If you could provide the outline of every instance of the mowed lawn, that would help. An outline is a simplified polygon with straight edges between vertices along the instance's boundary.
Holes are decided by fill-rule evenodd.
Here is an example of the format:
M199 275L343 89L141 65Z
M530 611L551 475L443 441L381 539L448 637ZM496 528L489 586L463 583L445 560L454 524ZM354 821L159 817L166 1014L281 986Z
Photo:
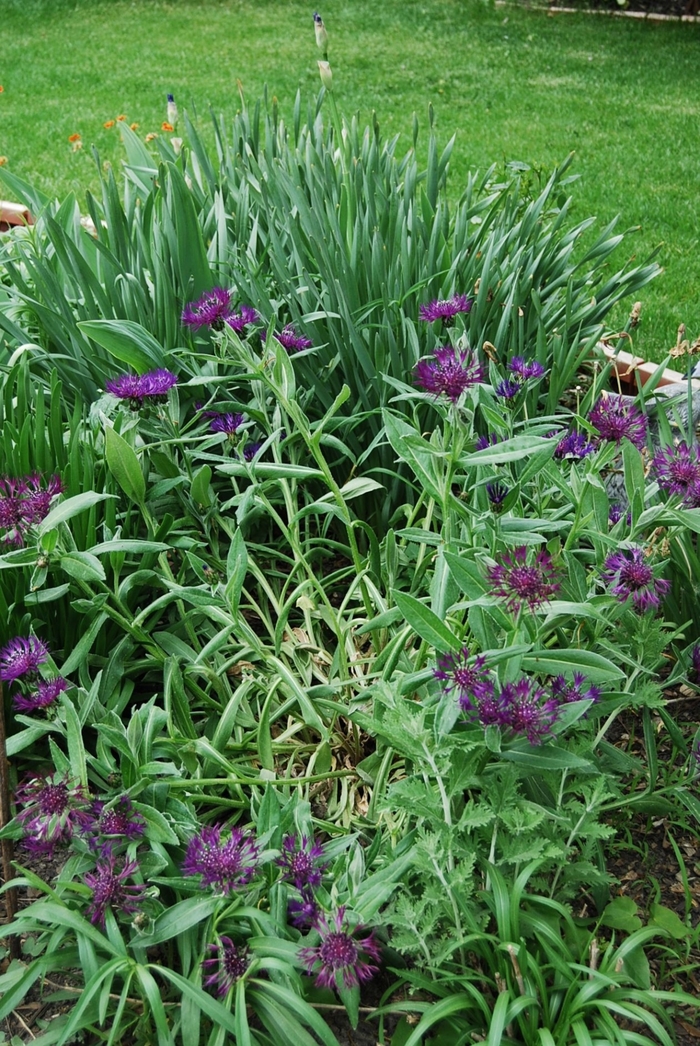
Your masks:
M443 141L456 132L449 192L457 197L468 170L519 161L530 166L535 183L574 150L574 217L598 216L600 226L620 214L619 228L642 227L621 249L619 265L633 253L641 261L657 248L664 274L644 292L644 309L634 348L647 357L661 359L676 339L677 326L684 321L690 340L700 336L700 61L700 26L581 15L557 15L517 5L497 6L477 0L338 0L321 9L329 34L334 90L341 109L367 120L374 109L385 135L401 134L405 149L410 148L413 113L425 128L430 104ZM98 187L92 147L102 164L122 161L117 127L102 126L122 115L142 133L161 132L167 91L174 93L180 109L205 128L210 105L217 113L236 110L239 80L248 99L255 100L266 86L284 114L290 114L297 87L310 102L319 88L311 6L296 0L133 0L0 0L0 155L7 158L4 168L58 197ZM68 137L78 134L83 148L75 150ZM612 322L623 324L625 309Z

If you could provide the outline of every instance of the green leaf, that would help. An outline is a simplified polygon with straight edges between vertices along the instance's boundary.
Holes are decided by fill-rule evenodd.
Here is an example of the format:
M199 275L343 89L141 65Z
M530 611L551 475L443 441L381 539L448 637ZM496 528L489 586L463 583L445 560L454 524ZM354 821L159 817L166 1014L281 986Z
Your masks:
M83 743L81 724L76 710L70 698L63 694L61 703L65 715L66 723L66 740L72 776L78 780L83 787L87 788L88 781L87 776L87 766L85 750Z
M68 675L83 663L91 649L96 638L104 623L107 619L108 615L104 613L100 613L93 620L88 628L82 635L78 643L64 662L61 667L61 671L64 675Z
M637 903L630 897L617 897L606 906L601 917L601 924L612 929L620 929L630 934L642 926L642 921L637 915Z
M110 494L89 491L67 499L55 506L38 526L37 531L39 535L43 535L57 526L101 501L114 496Z
M532 746L517 748L512 748L501 751L502 758L536 771L556 771L573 768L593 770L593 764L583 759L569 751L550 744L538 747Z
M148 331L138 323L128 320L105 319L78 322L77 326L91 339L104 348L115 358L125 363L137 372L144 372L166 366L166 358L162 347Z
M559 437L553 437L549 440L542 436L524 434L503 441L479 451L465 455L461 459L461 464L466 466L497 465L522 459L530 456L537 451L546 451L550 457L550 448L555 447Z
M173 939L210 917L215 912L221 900L209 895L188 898L175 904L156 919L151 932L139 936L139 945L148 948Z
M74 551L61 556L59 563L62 570L70 576L83 581L106 581L106 575L101 563L95 556L87 552Z
M210 494L210 486L212 475L212 470L209 465L203 464L193 477L190 490L191 496L194 502L199 505L205 506L209 504L211 499Z
M625 674L622 670L606 658L593 651L574 648L570 649L553 649L525 655L522 662L523 669L528 672L552 675L565 674L573 675L574 672L583 672L591 682L595 683L622 678Z
M105 430L105 457L110 471L129 498L141 506L145 499L145 481L139 461L135 451L109 424Z
M658 904L652 904L650 907L650 914L649 925L659 926L665 930L676 940L680 940L690 935L691 931L681 920L675 911L665 906Z
M434 612L410 594L394 591L394 600L408 623L420 637L441 653L447 653L460 650L460 643L458 639Z

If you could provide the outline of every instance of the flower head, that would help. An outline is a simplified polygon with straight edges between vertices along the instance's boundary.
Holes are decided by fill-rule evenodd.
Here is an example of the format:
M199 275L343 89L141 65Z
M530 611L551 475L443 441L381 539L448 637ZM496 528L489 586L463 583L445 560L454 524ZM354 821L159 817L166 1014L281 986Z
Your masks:
M667 447L657 453L653 458L652 465L660 487L672 495L680 495L684 500L693 500L695 490L700 482L700 449L696 443L691 448L684 440L676 446Z
M133 839L143 836L145 828L145 821L139 812L135 810L128 795L124 794L108 806L102 801L95 802L92 809L94 820L92 829L95 834L103 836L115 836Z
M164 121L161 125L161 130L165 132L173 132L175 129L173 125L168 121Z
M293 325L287 324L280 333L274 332L275 339L285 348L287 352L299 351L311 348L313 344L311 340L297 333ZM266 336L263 332L262 337L266 341Z
M463 647L459 654L449 654L441 656L438 660L438 666L433 672L435 678L449 684L444 688L446 693L456 691L460 707L465 711L472 711L478 708L483 699L493 694L493 684L486 669L486 658L479 654L470 665L470 653L468 648Z
M514 356L509 363L509 370L522 382L541 378L545 372L545 368L538 361L534 360L526 361L524 357L520 356Z
M600 440L614 442L619 445L625 437L640 449L645 445L647 428L647 418L638 411L636 407L622 396L607 396L600 399L589 414L588 419L598 432Z
M111 119L103 123L103 127L106 129L110 129L115 126L115 120Z
M506 683L502 688L499 699L498 725L510 729L515 733L525 735L530 743L534 745L538 744L551 733L558 714L558 703L555 698L548 696L546 691L533 680L524 676L515 683Z
M222 330L225 323L234 311L231 304L231 292L225 288L215 287L205 293L195 302L187 305L183 311L181 319L183 325L188 326L195 330L205 326L218 330ZM166 129L172 130L172 126Z
M492 507L495 512L501 511L504 502L509 492L509 488L504 484L498 481L493 483L487 483L486 488L487 496Z
M252 442L245 445L242 452L244 460L249 462L252 461L262 446L262 442Z
M211 958L203 960L202 967L205 972L211 971L203 982L205 987L216 989L218 995L226 996L235 983L244 976L250 964L250 954L246 946L238 946L227 936L221 935L218 945L212 944L208 945L208 950L214 954Z
M27 638L23 637L16 637L0 650L0 680L8 682L36 673L40 665L44 664L48 658L48 646L34 635Z
M528 564L528 546L519 546L510 553L505 553L500 563L488 568L487 575L495 594L505 599L507 609L516 614L524 604L534 610L549 600L560 587L557 578L557 573L550 555L544 549L537 552L532 563Z
M147 888L145 884L133 884L127 885L126 880L132 877L138 870L138 863L134 860L126 860L119 871L117 858L107 846L97 861L94 871L84 875L84 881L93 890L93 896L86 911L92 923L104 928L107 908L116 909L127 915L131 915L138 911L143 901L143 895Z
M86 830L90 826L92 819L88 811L89 798L81 786L72 783L65 777L55 773L52 777L32 779L17 787L16 798L23 808L16 818L24 830L26 847L34 853L51 855L58 844L69 841L75 832Z
M444 394L452 403L456 403L467 388L483 380L482 368L475 355L471 350L458 350L450 346L435 349L433 355L435 362L425 358L418 361L414 370L414 383L436 397Z
M13 695L14 706L17 711L30 713L47 708L54 704L60 693L64 692L71 686L65 678L59 676L50 680L40 680L34 693L26 695L19 693Z
M260 317L256 310L247 305L243 304L240 308L240 312L233 312L225 318L225 323L233 330L239 334L248 326L259 321Z
M166 110L167 122L174 127L177 123L178 119L178 109L172 93L167 93L167 105Z
M453 322L456 315L460 313L469 313L473 303L466 295L460 294L446 300L435 300L419 307L419 318L426 322L434 322L441 320L447 324Z
M519 382L511 379L504 379L497 384L494 389L495 393L500 397L507 400L512 399L520 392L521 386Z
M0 477L0 528L6 531L4 539L8 545L23 546L29 528L41 522L48 514L53 497L63 489L60 477L56 475L50 477L45 487L42 487L42 477L38 472L18 479L5 476Z
M309 929L316 923L320 915L320 909L315 899L311 889L305 888L300 891L300 900L290 900L288 907L288 915L292 925L300 929Z
M300 891L310 888L317 888L321 883L323 873L327 866L322 860L324 852L322 845L304 836L298 840L296 835L291 835L284 838L282 845L282 851L277 863L282 870L281 877L291 882Z
M611 593L621 602L631 599L635 609L641 613L652 607L658 607L662 598L666 595L670 588L670 582L656 578L651 567L645 560L643 549L634 548L614 553L607 557L602 576Z
M365 927L357 926L350 931L345 921L345 908L340 906L330 924L323 915L319 916L315 927L320 935L320 943L316 946L308 946L300 949L299 956L309 973L316 973L316 986L330 988L336 987L338 978L342 978L343 987L350 989L371 979L378 970L378 966L371 964L379 961L381 953L372 931L364 939L356 937ZM367 962L363 955L372 961Z
M313 17L314 23L315 37L317 46L324 56L324 58L327 57L328 41L328 35L322 17L318 12L314 12Z
M244 420L244 415L240 413L220 413L212 411L207 411L204 415L211 418L210 427L210 431L214 433L223 433L230 438L234 437L238 434L238 430Z
M558 459L569 458L580 460L595 452L595 444L588 440L584 434L571 429L565 436L561 438L554 451L554 457Z
M608 520L611 525L617 524L621 519L625 518L628 525L631 525L631 514L628 510L626 514L624 507L618 503L612 502L609 507Z
M167 397L169 390L177 384L177 376L166 369L159 369L140 375L125 374L105 383L106 390L118 398L130 401L131 410L139 410L146 403L163 402Z
M190 841L182 867L183 875L202 875L201 883L203 887L213 886L217 891L227 894L249 882L255 873L259 854L259 847L253 839L238 828L233 828L227 838L222 838L222 829L217 826L204 826Z
M68 138L69 143L75 143L81 140L81 135L78 133L73 133L75 134L71 134Z
M562 675L555 676L551 682L551 693L561 704L583 700L599 701L601 692L599 687L592 685L584 690L587 679L582 673L575 672L572 679L568 680Z

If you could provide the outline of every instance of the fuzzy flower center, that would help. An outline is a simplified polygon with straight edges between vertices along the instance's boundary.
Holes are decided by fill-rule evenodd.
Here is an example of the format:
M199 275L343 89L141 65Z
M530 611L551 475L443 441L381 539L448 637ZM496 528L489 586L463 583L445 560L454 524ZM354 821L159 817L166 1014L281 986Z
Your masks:
M43 788L41 793L38 798L38 804L42 814L46 816L57 816L62 814L67 808L69 804L69 799L67 786L63 781L56 784L48 784Z
M319 950L319 958L325 967L335 970L339 970L353 965L357 962L359 955L355 941L346 933L338 932L332 932L326 936Z

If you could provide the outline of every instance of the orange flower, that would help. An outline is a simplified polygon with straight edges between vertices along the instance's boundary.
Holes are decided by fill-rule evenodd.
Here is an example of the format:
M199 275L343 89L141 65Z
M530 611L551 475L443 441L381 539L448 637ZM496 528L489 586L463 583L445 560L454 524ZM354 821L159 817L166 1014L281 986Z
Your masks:
M1 84L0 86L0 93L2 93L4 92L4 88Z
M81 139L81 135L79 133L75 133L71 135L70 135L68 139L70 143L75 143Z
M161 130L168 132L170 132L174 131L174 129L173 125L166 121L164 121L161 126Z
M109 129L113 127L115 124L115 120L107 120L103 125L104 129Z
M159 136L155 133L153 132L149 132L145 137L145 142L149 142L157 138Z
M139 128L139 123L135 122L130 124L130 128L135 131L136 130Z
M122 115L118 115L116 119L121 122L126 120L126 115L124 114L120 114Z
M8 160L7 156L2 155L1 157L0 155L0 166L5 166L3 165L7 164Z

